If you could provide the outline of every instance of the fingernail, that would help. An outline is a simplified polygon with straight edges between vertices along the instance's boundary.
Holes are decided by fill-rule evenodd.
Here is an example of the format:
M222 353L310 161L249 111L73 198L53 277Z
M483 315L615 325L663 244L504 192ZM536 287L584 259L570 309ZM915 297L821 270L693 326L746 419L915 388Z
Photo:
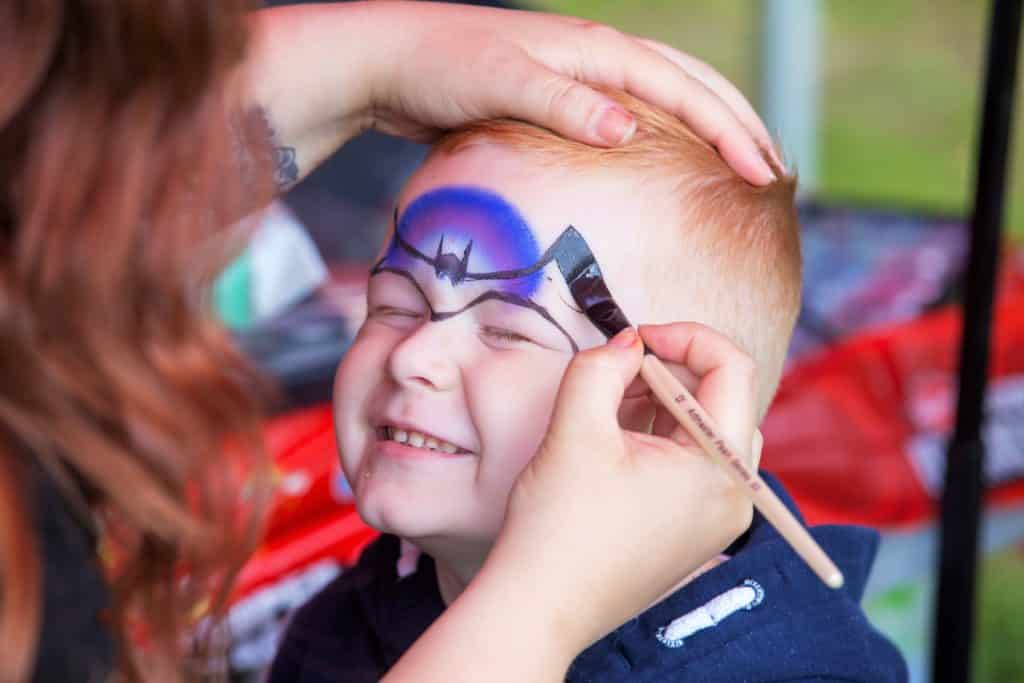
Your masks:
M618 145L630 141L636 129L636 120L631 114L617 105L610 105L601 113L597 126L597 133L600 138L610 145Z
M778 169L779 169L784 173L786 173L786 167L782 159L774 145L770 145L767 150L768 154Z
M608 344L624 349L632 347L635 343L637 338L637 334L634 328L628 327L622 330L609 340Z

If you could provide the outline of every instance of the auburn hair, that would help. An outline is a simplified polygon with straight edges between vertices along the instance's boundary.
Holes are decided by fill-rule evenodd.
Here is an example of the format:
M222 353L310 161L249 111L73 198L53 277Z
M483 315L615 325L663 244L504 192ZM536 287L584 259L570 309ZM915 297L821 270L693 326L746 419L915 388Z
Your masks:
M270 197L269 168L259 121L236 116L229 94L246 49L245 0L10 0L0 5L0 234L0 548L0 681L30 677L41 623L42 576L28 476L38 462L99 521L99 545L114 599L109 623L121 642L121 672L138 679L141 650L148 680L179 677L184 636L200 617L223 609L232 577L257 537L266 477L258 441L260 387L212 313L208 291L213 275L232 256L225 230Z
M602 90L635 116L638 125L632 140L618 147L598 148L561 137L550 131L521 121L504 119L475 122L443 137L435 146L434 153L453 154L468 147L488 142L503 145L518 152L537 155L549 162L580 170L601 169L637 174L661 182L653 192L668 191L677 199L680 250L688 265L703 269L710 294L701 294L714 302L704 307L702 322L728 335L758 363L760 386L758 405L764 413L782 373L786 352L800 307L802 261L795 198L797 179L778 166L767 149L762 154L777 178L766 186L753 186L736 174L712 147L675 116L617 89ZM659 310L672 312L674 299L683 300L688 296L674 289L671 281L651 281L659 275L651 275L646 281ZM646 272L658 274L674 269L647 267ZM679 259L679 254L662 254L662 259Z

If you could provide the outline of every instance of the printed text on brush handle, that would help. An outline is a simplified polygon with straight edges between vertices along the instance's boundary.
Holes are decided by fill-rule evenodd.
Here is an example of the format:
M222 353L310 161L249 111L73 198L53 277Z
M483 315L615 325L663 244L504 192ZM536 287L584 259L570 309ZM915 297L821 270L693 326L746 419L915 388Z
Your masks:
M706 423L697 409L690 404L690 399L685 393L679 393L673 398L674 402L682 406L704 436L711 440L716 451L727 460L729 464L741 477L754 492L760 491L762 485L741 460L728 446L722 438L716 438L715 434Z

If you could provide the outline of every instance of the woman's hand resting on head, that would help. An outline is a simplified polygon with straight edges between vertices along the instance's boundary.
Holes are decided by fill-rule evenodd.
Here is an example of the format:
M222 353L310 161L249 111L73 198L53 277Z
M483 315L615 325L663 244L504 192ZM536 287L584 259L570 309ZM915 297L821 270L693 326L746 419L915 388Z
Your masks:
M714 147L737 172L753 184L766 184L772 176L758 149L773 149L764 125L739 91L707 64L663 44L630 36L604 25L565 16L442 3L418 2L356 2L283 7L254 13L255 46L249 59L248 98L267 111L278 144L296 149L299 175L304 175L349 138L368 128L427 142L441 132L480 119L511 117L544 126L569 138L600 146L615 146L631 133L632 119L611 100L590 86L604 86L624 90L677 115Z
M511 495L504 528L483 569L470 586L395 667L386 680L480 680L474 675L486 670L490 680L560 681L572 660L581 650L653 603L707 561L715 557L749 526L753 508L745 493L717 465L664 419L655 417L653 434L622 429L618 412L627 390L635 392L644 348L632 329L607 344L576 355L564 377L549 430L534 460L523 470ZM678 324L641 327L645 343L694 391L696 397L733 443L752 443L752 466L759 455L760 439L755 426L757 385L753 362L724 337L699 324ZM451 638L465 646L448 658L429 653L429 644ZM493 678L501 659L508 658L507 678Z

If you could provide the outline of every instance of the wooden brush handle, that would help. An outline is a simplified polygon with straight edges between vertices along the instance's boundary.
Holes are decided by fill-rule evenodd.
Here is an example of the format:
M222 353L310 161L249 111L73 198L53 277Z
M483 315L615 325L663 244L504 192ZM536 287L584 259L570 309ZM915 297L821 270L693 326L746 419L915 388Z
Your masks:
M754 505L827 586L838 590L843 584L843 575L820 546L760 476L740 457L740 453L730 445L710 416L655 355L646 354L641 367L641 375L657 398L702 448L723 467L728 474L748 492Z

